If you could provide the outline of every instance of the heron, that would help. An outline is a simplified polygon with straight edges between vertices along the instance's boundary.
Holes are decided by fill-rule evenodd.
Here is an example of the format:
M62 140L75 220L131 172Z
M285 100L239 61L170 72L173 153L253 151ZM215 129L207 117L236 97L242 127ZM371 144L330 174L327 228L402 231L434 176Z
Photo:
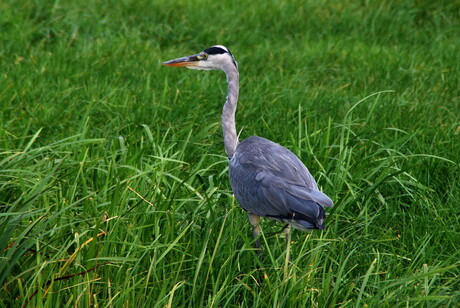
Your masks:
M260 257L260 218L264 217L284 223L283 231L286 236L286 243L289 244L291 227L304 231L325 228L325 207L333 207L333 201L324 193L320 191L315 180L307 168L296 155L286 148L265 138L253 136L239 142L235 121L235 115L237 107L239 91L239 76L238 65L229 49L221 45L215 45L196 54L167 61L161 64L172 67L184 67L197 70L222 70L226 75L228 90L221 117L224 146L229 163L229 177L234 196L242 208L247 212L255 240L255 245Z

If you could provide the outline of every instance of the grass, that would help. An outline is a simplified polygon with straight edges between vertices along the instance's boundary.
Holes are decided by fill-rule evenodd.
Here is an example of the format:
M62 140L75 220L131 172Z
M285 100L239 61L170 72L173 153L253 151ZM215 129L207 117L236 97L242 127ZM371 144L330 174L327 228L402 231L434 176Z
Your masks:
M93 1L6 1L0 3L0 243L0 307L138 307L363 307L455 307L459 305L460 226L458 205L460 196L459 5L454 1L366 1L350 3L343 1L269 1L242 5L234 1ZM223 73L196 72L160 67L162 61L197 52L214 44L224 44L232 50L240 65L241 91L237 122L243 138L256 134L281 143L301 157L336 206L328 212L326 232L293 233L289 260L283 239L275 234L282 225L266 220L262 225L263 261L258 260L252 246L250 226L230 191L220 129L220 112L226 89ZM259 266L267 278L259 283Z

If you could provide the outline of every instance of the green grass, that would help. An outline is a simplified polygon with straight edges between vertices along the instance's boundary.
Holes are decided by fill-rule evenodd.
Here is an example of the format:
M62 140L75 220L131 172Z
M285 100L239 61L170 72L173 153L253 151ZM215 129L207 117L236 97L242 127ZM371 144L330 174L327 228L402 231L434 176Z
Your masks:
M6 1L0 2L0 307L240 307L457 307L460 303L460 165L460 40L459 3L455 1L273 1L240 3L235 1L156 1L138 0L108 1ZM257 134L280 143L300 156L324 190L337 204L328 213L326 232L293 233L289 260L283 238L275 234L282 226L269 220L262 223L263 261L259 261L252 247L251 229L244 211L239 207L230 190L220 128L220 113L226 90L225 78L222 72L200 72L162 67L160 62L199 51L216 43L230 47L240 66L241 92L236 122L242 138Z

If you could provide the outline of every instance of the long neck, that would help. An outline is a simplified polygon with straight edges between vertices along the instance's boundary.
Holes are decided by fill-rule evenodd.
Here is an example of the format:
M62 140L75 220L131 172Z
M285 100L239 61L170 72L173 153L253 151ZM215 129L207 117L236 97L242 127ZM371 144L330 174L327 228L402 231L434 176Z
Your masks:
M225 150L227 155L229 159L233 157L235 151L238 144L238 137L236 132L235 119L235 114L237 106L239 90L239 76L237 67L233 63L224 68L224 72L226 73L228 88L227 98L222 111L222 124L224 144Z

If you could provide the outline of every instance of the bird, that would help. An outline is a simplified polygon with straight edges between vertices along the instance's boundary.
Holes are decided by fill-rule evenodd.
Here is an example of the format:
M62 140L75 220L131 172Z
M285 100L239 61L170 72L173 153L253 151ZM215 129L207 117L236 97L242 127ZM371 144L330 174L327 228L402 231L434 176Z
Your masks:
M256 136L251 136L239 143L235 120L239 91L239 74L238 65L233 55L228 48L222 45L214 45L196 54L167 61L161 64L172 67L184 67L197 70L222 70L226 75L228 90L226 100L223 106L221 118L224 146L229 163L229 178L233 193L240 206L247 212L249 220L252 226L253 235L258 253L260 252L260 218L264 217L284 223L283 231L286 236L286 242L290 241L291 227L304 231L310 231L314 229L325 229L325 207L333 207L333 201L326 194L319 190L317 183L307 168L298 157L288 149L270 140Z

